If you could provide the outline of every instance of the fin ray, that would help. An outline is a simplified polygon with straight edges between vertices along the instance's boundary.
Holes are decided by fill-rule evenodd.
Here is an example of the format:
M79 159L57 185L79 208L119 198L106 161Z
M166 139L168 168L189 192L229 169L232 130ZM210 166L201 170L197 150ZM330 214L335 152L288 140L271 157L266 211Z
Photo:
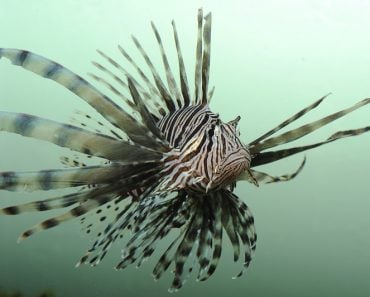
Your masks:
M160 156L160 154L146 149L140 146L122 140L118 141L112 137L97 133L92 132L72 125L59 123L54 121L27 114L6 112L0 112L0 131L4 131L21 135L27 137L31 137L53 143L61 147L65 147L84 154L100 157L111 160L118 160L133 161L137 160L137 156L140 155L142 160L149 160Z
M301 117L321 104L323 100L327 98L330 94L330 93L321 98L310 105L301 110L297 113L290 117L286 120L281 123L277 126L262 135L256 139L249 143L249 145L254 145L260 142L264 139L272 135L286 126L295 121Z
M370 126L366 126L366 127L355 129L339 131L335 133L325 140L323 141L308 145L296 147L289 148L275 151L271 151L259 153L254 156L251 161L251 167L253 167L273 162L304 151L315 148L328 143L344 138L349 137L357 136L370 131Z
M254 154L270 148L293 141L302 137L308 134L341 117L342 117L355 110L370 103L370 98L366 98L352 106L332 114L320 119L304 125L295 129L286 132L274 137L269 138L250 147L251 154Z

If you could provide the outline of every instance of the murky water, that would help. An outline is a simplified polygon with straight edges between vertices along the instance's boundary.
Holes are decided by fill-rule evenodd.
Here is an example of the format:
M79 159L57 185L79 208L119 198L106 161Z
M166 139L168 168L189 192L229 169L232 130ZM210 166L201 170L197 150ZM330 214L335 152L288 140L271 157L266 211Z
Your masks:
M81 75L96 71L89 61L98 59L97 48L118 57L117 44L121 44L135 56L136 52L129 36L134 33L159 65L160 57L150 25L150 20L154 21L161 32L171 60L176 59L171 29L171 19L176 20L188 72L193 69L197 10L200 6L213 13L211 84L217 86L211 106L226 121L241 115L240 130L246 142L253 139L305 106L329 92L333 93L322 106L299 121L298 125L346 107L370 95L370 1L233 1L54 1L0 1L0 47L23 48L56 60ZM224 255L216 274L204 284L189 280L177 296L367 296L370 289L370 218L369 214L370 134L340 141L307 153L307 166L297 178L287 183L268 185L258 188L246 183L239 183L236 191L253 211L258 233L257 252L246 275L235 281L230 278L239 270L232 262L230 247L225 243ZM112 269L120 254L119 245L112 250L108 258L96 268L82 267L75 270L74 265L89 245L89 239L80 232L79 222L70 223L38 235L18 245L16 239L19 233L46 216L35 214L16 217L0 217L0 288L10 291L18 290L31 297L48 287L59 296L165 296L171 281L168 275L156 283L150 276L154 261L149 261L139 270L132 268L118 272ZM71 93L54 83L0 60L0 110L24 112L66 122L76 109L92 112L91 108ZM0 137L0 170L32 170L60 167L59 158L64 150L43 142L3 133ZM303 144L324 139L336 131L370 125L369 107L365 107L297 142ZM44 193L13 193L0 191L0 206L45 197ZM294 171L304 155L297 156L260 169L275 174Z

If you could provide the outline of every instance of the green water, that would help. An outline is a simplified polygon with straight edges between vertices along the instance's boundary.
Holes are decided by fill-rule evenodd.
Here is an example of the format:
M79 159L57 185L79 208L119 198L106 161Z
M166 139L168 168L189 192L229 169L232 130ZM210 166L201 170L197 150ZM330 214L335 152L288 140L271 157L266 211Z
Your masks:
M370 95L370 1L299 1L194 1L40 1L0 0L0 46L26 49L56 60L81 75L96 71L89 61L98 59L97 48L118 57L117 44L121 44L131 53L136 53L129 34L135 34L159 65L160 61L149 21L154 20L168 49L174 49L170 21L176 20L188 72L193 69L197 9L201 7L213 13L211 84L217 86L211 106L226 121L241 115L240 130L246 142L252 140L273 126L328 92L334 92L321 107L299 121L298 125L346 107ZM236 191L253 211L258 234L257 252L246 275L236 281L230 278L240 270L232 263L231 248L225 244L221 263L215 275L208 282L198 283L191 278L177 296L370 296L370 201L369 197L370 157L370 134L340 141L307 153L307 165L301 174L291 182L257 187L241 182ZM19 233L46 216L36 214L17 217L0 217L0 288L10 291L17 290L33 296L46 288L54 290L58 296L82 297L93 296L166 296L171 278L167 275L155 283L150 274L155 261L149 261L141 269L130 268L116 273L112 268L120 256L119 246L112 250L108 258L96 268L84 267L75 270L74 265L89 245L88 239L81 234L78 222L70 223L38 235L18 245L16 239ZM66 122L76 109L93 112L86 104L58 85L0 60L0 110L24 112ZM60 167L59 157L64 151L50 144L3 133L0 137L0 170L31 170ZM336 131L370 125L369 107L365 107L296 143L309 143L324 139ZM269 173L280 174L293 171L302 159L302 154L260 169ZM0 206L45 197L43 193L13 193L0 191ZM174 62L175 52L171 50L170 59Z

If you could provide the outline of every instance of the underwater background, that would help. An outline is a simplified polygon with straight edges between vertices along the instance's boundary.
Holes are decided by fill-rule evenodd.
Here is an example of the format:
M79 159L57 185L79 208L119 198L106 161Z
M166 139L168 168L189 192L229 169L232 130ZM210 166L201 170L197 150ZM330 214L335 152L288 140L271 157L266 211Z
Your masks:
M210 106L225 122L241 115L239 126L242 140L252 140L310 103L328 93L333 93L318 109L305 116L295 126L303 124L349 106L370 95L370 1L291 0L287 1L270 0L188 1L117 1L88 0L40 1L0 0L0 47L6 47L26 49L55 60L84 77L87 72L97 72L89 61L101 59L94 49L100 49L114 57L120 58L117 45L121 45L141 61L129 35L135 34L161 70L160 56L150 24L152 19L160 31L171 61L175 62L176 55L171 28L171 19L176 21L189 78L194 68L197 12L199 7L212 12L211 85L217 86ZM306 153L307 163L301 174L290 182L255 187L242 181L235 191L251 209L254 215L258 235L257 250L246 275L236 280L230 278L239 271L237 265L233 265L231 248L226 239L220 264L214 276L206 282L196 283L193 275L176 296L369 296L370 285L370 133L361 136L342 140ZM113 269L120 257L120 245L116 245L97 268L85 266L75 269L74 265L90 245L90 238L81 232L78 220L39 234L17 245L16 240L21 231L51 215L34 213L20 216L0 216L0 291L18 291L27 296L36 296L45 290L51 290L58 296L166 296L172 275L166 274L157 282L152 281L151 272L159 253L138 270L133 266L118 272ZM0 110L29 113L67 123L77 109L93 114L92 108L59 85L0 60ZM33 170L62 167L58 158L67 152L51 144L6 133L0 133L0 170ZM322 140L337 131L370 125L370 107L365 107L296 142L302 144ZM0 207L47 196L43 192L19 193L0 191ZM302 154L258 169L276 174L295 171L303 158Z

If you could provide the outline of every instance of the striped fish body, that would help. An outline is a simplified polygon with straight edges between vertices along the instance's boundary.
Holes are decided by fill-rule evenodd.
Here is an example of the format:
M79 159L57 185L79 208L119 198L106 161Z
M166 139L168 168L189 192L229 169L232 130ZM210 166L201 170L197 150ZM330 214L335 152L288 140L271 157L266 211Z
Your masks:
M158 122L158 126L173 150L166 154L164 174L167 180L163 183L164 188L179 189L183 189L189 191L194 191L200 194L208 193L209 191L227 187L234 183L238 176L249 168L251 157L247 148L240 140L236 128L237 121L232 121L228 124L221 121L218 115L210 111L208 105L196 105L183 108L167 115Z
M174 275L170 291L178 290L194 267L198 268L197 279L203 281L209 278L215 271L221 256L224 237L228 238L232 246L234 261L241 262L242 269L237 276L241 276L251 261L257 238L253 215L246 204L233 193L237 181L244 180L256 185L290 180L298 175L305 163L305 158L296 171L279 176L272 176L255 168L322 145L370 131L370 126L337 132L321 142L273 150L278 146L292 142L370 103L370 99L366 98L347 108L283 133L277 133L321 104L327 96L322 97L249 143L242 143L236 127L240 117L226 123L208 108L214 89L208 90L209 82L211 31L211 13L204 16L201 8L198 12L196 55L194 79L194 96L190 90L175 23L172 21L179 73L177 81L172 71L160 36L153 22L152 27L159 46L167 83L163 81L146 52L134 36L133 41L148 67L149 77L122 47L118 47L120 53L135 71L135 75L128 72L121 64L102 52L98 52L109 66L93 62L103 76L91 74L92 78L108 89L110 93L122 100L135 116L80 76L58 63L25 50L0 48L0 58L6 58L14 64L59 84L93 107L105 120L105 126L98 120L98 131L61 123L31 115L0 111L0 132L8 132L49 142L77 154L62 158L62 163L71 168L63 169L51 169L33 172L0 172L0 190L15 191L26 191L76 188L68 194L6 207L0 210L0 214L13 215L29 212L61 209L65 211L32 227L21 234L20 239L24 239L40 231L55 227L74 218L80 218L86 233L96 233L94 241L77 265L86 264L94 266L101 262L112 245L122 237L126 238L122 251L122 257L116 267L121 270L134 263L139 266L157 250L156 245L168 236L173 236L153 269L153 277L158 280L172 264ZM82 113L86 120L92 120L90 116Z

